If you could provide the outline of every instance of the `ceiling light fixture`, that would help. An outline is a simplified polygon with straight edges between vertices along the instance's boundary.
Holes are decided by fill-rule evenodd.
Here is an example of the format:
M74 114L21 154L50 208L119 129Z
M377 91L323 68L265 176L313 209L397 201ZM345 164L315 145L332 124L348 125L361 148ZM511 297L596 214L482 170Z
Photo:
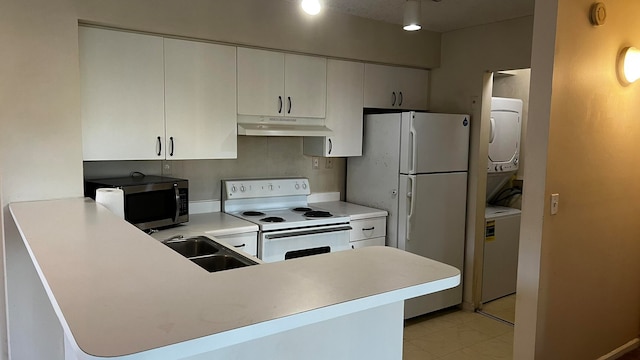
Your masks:
M419 30L422 28L420 19L421 15L421 0L407 0L404 5L403 29L407 31L414 31Z
M320 4L319 0L302 0L301 5L303 9L307 14L312 15L316 15L320 12L321 8L321 4Z
M617 67L618 76L620 80L623 84L628 85L634 82L640 78L640 50L634 47L625 47L619 55Z

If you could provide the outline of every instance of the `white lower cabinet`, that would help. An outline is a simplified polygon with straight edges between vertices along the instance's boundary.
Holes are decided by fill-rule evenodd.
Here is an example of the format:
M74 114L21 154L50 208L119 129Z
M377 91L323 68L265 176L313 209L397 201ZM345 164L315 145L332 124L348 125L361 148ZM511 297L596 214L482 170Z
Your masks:
M352 229L350 232L350 246L354 249L369 246L385 246L386 228L386 217L377 217L375 218L365 219L352 221L350 222Z
M248 233L231 234L229 235L215 236L214 239L218 239L232 246L238 250L246 253L252 256L257 257L257 232L246 232Z
M213 237L222 241L232 246L238 250L246 253L252 256L257 257L257 232L248 232L246 233L233 234L227 235L217 236Z

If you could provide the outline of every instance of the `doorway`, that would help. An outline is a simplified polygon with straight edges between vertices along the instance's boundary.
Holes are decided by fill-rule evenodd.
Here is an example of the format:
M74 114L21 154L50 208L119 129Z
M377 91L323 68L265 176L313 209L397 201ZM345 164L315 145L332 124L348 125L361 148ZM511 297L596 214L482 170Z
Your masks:
M515 70L494 71L485 90L491 90L491 97L521 100L523 109L519 115L520 127L519 137L513 138L518 142L519 154L516 159L517 170L498 171L497 167L487 172L487 182L485 214L485 231L483 238L481 285L475 288L481 291L478 311L486 315L511 324L515 324L515 308L520 217L525 163L524 156L526 149L525 138L528 113L530 69L519 69ZM502 160L496 158L501 145L493 143L495 136L501 136L495 130L498 113L492 112L490 123L490 137L484 141L490 142L488 168ZM494 101L492 110L500 106ZM492 105L483 103L483 107L491 107Z

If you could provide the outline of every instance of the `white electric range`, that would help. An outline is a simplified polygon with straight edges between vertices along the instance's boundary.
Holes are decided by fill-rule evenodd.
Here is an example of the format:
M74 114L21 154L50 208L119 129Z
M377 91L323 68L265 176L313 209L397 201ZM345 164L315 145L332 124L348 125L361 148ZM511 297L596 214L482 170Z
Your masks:
M307 197L310 193L309 181L305 178L276 178L274 179L245 179L223 180L221 201L222 211L258 225L259 229L258 242L258 257L265 262L271 262L349 249L350 220L348 216L331 213L325 210L308 205Z

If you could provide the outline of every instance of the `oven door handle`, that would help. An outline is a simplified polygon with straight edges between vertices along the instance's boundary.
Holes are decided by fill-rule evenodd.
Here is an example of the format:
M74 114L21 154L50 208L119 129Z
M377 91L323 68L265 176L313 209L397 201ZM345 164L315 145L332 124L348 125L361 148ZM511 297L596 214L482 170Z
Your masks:
M343 227L338 227L327 229L314 229L292 232L277 234L267 234L263 237L268 240L272 240L284 238L296 237L301 236L318 234L336 232L348 231L352 230L352 226L341 226Z

